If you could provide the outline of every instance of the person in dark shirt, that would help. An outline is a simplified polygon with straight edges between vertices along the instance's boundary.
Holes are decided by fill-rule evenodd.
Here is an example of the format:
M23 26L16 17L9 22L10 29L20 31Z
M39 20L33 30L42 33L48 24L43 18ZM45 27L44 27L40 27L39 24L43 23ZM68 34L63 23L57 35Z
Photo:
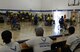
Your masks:
M34 18L34 25L37 25L38 23L38 18L37 13Z
M61 28L63 28L64 24L64 19L62 15L59 21L60 27Z

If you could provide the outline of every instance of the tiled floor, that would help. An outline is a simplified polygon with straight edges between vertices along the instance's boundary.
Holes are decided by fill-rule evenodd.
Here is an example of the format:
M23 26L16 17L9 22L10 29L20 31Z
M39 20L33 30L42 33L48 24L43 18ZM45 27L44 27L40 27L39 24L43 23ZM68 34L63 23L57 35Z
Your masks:
M18 30L14 31L16 30L11 30L11 26L5 23L0 23L0 34L1 36L1 32L8 29L9 31L10 29L13 34L13 39L11 40L18 41L19 40L30 39L34 37L35 37L35 32L34 31L35 27L38 27L36 26L31 24L31 22L22 22L21 25L21 30ZM39 25L37 26L42 26L43 27L45 32L44 31L44 36L49 36L54 35L54 29L55 25L53 23L53 26L45 26L43 22L39 22ZM76 33L79 34L80 34L80 25L79 23L76 27ZM3 43L0 35L0 44L2 44ZM57 33L59 30L58 28L58 30Z

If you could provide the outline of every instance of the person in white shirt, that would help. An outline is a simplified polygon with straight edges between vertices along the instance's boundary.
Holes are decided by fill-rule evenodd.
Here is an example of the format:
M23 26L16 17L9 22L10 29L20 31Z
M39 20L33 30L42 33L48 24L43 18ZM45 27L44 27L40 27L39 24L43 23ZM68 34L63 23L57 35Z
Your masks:
M71 28L70 26L68 30L71 35L68 37L66 43L69 47L71 51L71 52L75 52L75 50L76 46L80 43L80 39L79 35L75 34L74 35L75 29L72 25ZM80 50L78 51L79 52L80 52ZM76 50L76 52L77 52L77 51Z
M43 52L49 50L51 50L51 44L54 42L48 37L43 37L44 31L42 27L38 27L36 28L35 29L36 35L37 37L33 39L31 39L27 41L22 44L22 48L34 47L33 48L34 52Z
M21 52L20 46L17 42L13 42L11 41L12 37L12 33L8 30L6 30L2 32L1 35L2 38L4 43L6 43L4 45L0 47L0 52Z

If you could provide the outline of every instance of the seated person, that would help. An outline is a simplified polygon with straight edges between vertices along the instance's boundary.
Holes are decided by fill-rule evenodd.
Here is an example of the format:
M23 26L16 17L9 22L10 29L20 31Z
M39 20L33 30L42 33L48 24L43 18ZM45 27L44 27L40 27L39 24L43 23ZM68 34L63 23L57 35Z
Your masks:
M2 38L4 43L6 44L1 47L0 48L0 52L21 52L19 44L17 42L13 42L11 41L12 37L12 33L8 30L6 30L2 32L1 35Z
M35 30L36 35L37 37L33 39L31 39L21 44L22 48L34 47L33 48L34 52L43 52L47 50L51 50L51 44L54 42L48 37L43 37L44 31L42 27L37 27Z
M71 35L67 38L67 42L66 43L70 49L72 51L70 52L75 52L74 49L75 51L76 46L80 43L80 39L79 35L75 34L74 35L75 29L72 25L71 28L70 26L68 30ZM79 51L76 52L79 52L80 52L80 48Z

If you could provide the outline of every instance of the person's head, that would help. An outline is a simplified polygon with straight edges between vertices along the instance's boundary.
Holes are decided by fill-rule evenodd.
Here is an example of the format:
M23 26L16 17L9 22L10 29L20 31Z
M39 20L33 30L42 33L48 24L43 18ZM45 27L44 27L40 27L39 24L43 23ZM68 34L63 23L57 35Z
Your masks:
M43 28L41 27L36 27L35 30L36 36L43 36L44 32Z
M36 12L35 16L39 15L37 14Z
M71 17L76 17L74 15Z
M1 35L1 36L3 40L3 42L7 44L11 42L12 37L12 33L8 30L6 30L2 32Z
M63 18L63 16L60 17Z
M68 28L68 30L69 34L73 34L75 32L75 28L72 26Z
M64 18L66 18L66 14L65 13Z

